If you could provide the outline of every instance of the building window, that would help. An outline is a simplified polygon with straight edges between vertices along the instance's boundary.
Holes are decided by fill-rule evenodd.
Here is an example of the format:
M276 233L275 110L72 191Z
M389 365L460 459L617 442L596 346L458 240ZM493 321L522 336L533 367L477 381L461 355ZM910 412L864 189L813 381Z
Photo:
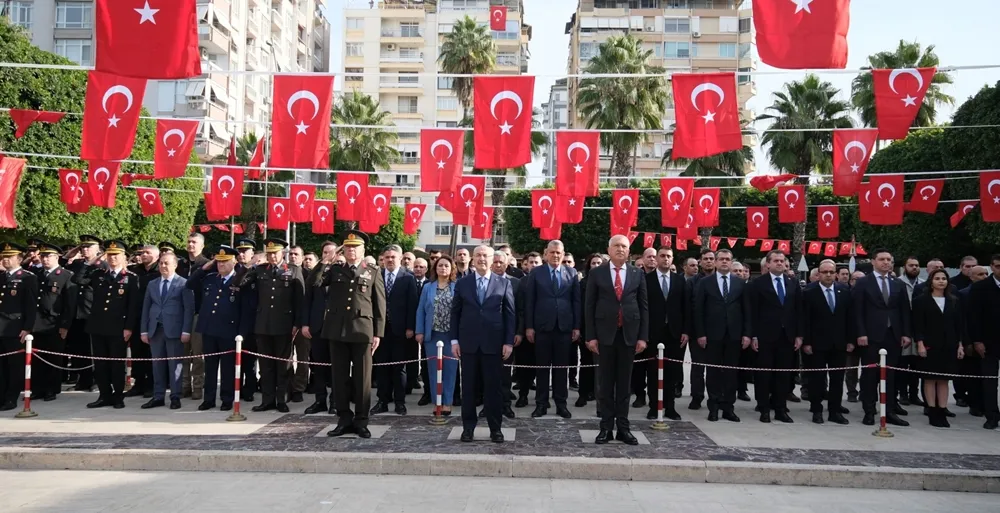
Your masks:
M414 164L419 162L418 151L401 151L400 153L401 159L402 164Z
M442 90L452 90L454 82L454 77L439 77L437 80L437 89Z
M453 121L438 121L435 125L439 128L457 128L457 122Z
M437 110L458 110L458 99L455 97L437 97Z
M419 83L419 79L416 71L400 71L399 73L398 82L402 84L402 83L411 84L415 84Z
M747 74L737 74L737 80L738 84L746 84L751 82L751 76ZM744 68L738 68L738 73L749 73L753 70L748 67Z
M447 222L435 222L434 227L436 236L450 236L452 232L452 224Z
M346 30L362 30L364 27L364 20L361 18L346 18Z
M739 20L737 17L725 16L721 16L719 19L719 33L734 33L738 32L739 24Z
M408 140L419 139L419 132L397 132L397 135L400 140Z
M79 29L91 28L93 23L93 3L71 2L57 2L56 9L56 17L55 28Z
M420 53L418 48L408 47L410 48L399 48L399 55L401 59L420 59Z
M664 33L690 33L690 18L666 18L664 21Z
M507 52L497 53L496 62L497 66L518 66L518 59L516 54Z
M738 27L739 33L749 33L751 30L751 18L740 18L738 22Z
M401 175L397 174L396 176L395 174L395 185L399 186L400 185L406 185L408 184L407 175Z
M400 96L398 99L398 112L404 114L416 114L418 109L418 98L411 96Z
M348 43L345 45L346 51L346 57L359 57L363 56L363 43Z
M718 48L719 50L719 58L735 58L737 50L736 47L736 43L720 43Z
M742 59L748 57L750 54L752 47L750 43L740 43L738 47L739 58Z
M684 59L697 56L696 46L694 44L685 42L664 42L664 58L679 58Z
M418 23L408 22L400 23L401 37L421 37Z
M363 82L364 77L360 76L346 76L345 79L346 82ZM345 68L345 73L364 73L364 68Z
M10 4L10 10L8 14L10 20L12 24L16 25L31 31L33 18L33 3L15 1Z
M55 41L54 52L80 65L87 66L93 65L93 60L92 41L89 39L58 39Z
M580 43L580 50L579 52L581 60L587 60L591 59L597 55L598 49L598 44L593 42L588 42L586 43Z

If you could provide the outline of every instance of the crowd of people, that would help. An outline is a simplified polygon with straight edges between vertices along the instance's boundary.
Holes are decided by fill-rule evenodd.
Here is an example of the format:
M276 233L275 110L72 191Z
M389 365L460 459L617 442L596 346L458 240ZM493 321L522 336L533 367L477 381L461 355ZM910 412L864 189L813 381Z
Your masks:
M443 343L441 415L461 407L464 441L471 441L479 418L486 418L493 442L502 442L501 422L533 402L532 417L572 417L568 404L575 389L578 409L595 400L600 427L596 442L638 444L628 420L629 409L647 407L646 419L657 419L657 344L666 347L664 418L681 420L676 402L688 387L688 410L708 409L707 420L739 422L735 402L755 400L760 422L793 422L787 402L809 401L812 422L848 424L844 402L862 404L864 425L874 425L879 395L879 349L888 351L887 391L887 423L905 427L906 405L921 408L932 426L948 427L952 386L955 406L984 419L987 430L998 426L997 382L1000 332L992 316L1000 313L1000 254L991 256L989 269L967 256L951 278L938 258L927 261L925 280L917 258L904 258L898 277L890 250L875 249L867 273L825 259L800 282L783 253L772 250L762 259L757 277L726 248L675 262L672 248L646 249L641 256L631 255L627 236L612 236L606 250L577 261L557 239L548 243L543 254L531 252L516 258L508 245L459 248L452 257L439 251L404 252L397 244L382 249L378 259L365 254L368 236L349 230L341 245L326 241L316 254L278 239L240 240L206 254L203 235L191 233L184 251L169 242L128 247L123 242L82 235L78 245L59 247L40 240L3 244L0 259L0 353L16 352L32 334L36 353L33 397L55 401L66 383L81 391L100 390L88 408L124 408L126 397L144 397L141 408L180 408L184 398L200 401L198 410L232 410L235 397L235 337L243 335L242 402L263 396L253 410L289 412L288 403L314 397L304 414L334 413L340 418L330 437L353 433L367 439L369 417L390 411L406 416L408 396L420 391L418 406L435 401L437 343ZM12 354L0 359L0 411L14 410L24 384L24 355ZM133 385L126 387L125 348L131 348ZM693 361L687 381L680 360Z

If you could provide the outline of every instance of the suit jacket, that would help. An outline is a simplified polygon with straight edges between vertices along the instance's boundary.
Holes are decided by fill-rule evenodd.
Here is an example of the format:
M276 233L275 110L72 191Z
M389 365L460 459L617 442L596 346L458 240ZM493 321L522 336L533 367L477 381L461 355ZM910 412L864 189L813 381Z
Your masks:
M850 290L845 286L834 283L834 311L831 313L825 294L825 289L820 286L809 288L803 293L802 307L803 321L803 345L811 346L814 351L826 351L830 350L845 351L847 344L855 342L852 303Z
M523 286L522 279L508 275L507 278L510 282L512 286L514 298L516 325L514 335L524 337L525 329L525 303L524 294L525 290Z
M2 271L0 277L0 337L18 337L21 331L31 331L35 326L38 295L38 283L36 275L22 268L18 268L13 272Z
M133 330L141 316L143 299L139 294L139 277L125 268L115 277L109 267L103 267L93 271L87 280L92 291L93 305L86 326L86 332L92 335L117 338L123 337L123 330Z
M569 332L580 328L579 307L580 296L579 279L575 269L559 265L559 282L558 286L552 281L551 267L547 264L535 268L531 271L523 284L524 290L524 328L542 331L550 331Z
M36 320L32 331L37 332L44 332L59 329L67 329L71 327L76 314L76 304L78 293L76 289L76 285L72 280L73 273L58 266L46 276L44 268L35 270L38 283L38 295Z
M387 292L386 301L387 324L392 330L392 335L398 338L405 338L405 330L415 330L416 324L416 311L419 298L419 292L413 275L403 268L398 268L396 274L391 293ZM384 269L380 269L384 283L388 272Z
M646 274L648 306L650 322L649 327L650 341L658 343L668 338L678 340L682 334L688 333L689 308L690 304L685 277L674 272L669 274L669 291L667 297L663 298L662 287L659 281L658 270Z
M422 288L416 314L416 327L415 332L424 336L425 342L431 340L434 323L435 309L435 301L438 288L436 282L426 282L430 284ZM453 295L455 290L455 282L450 282L449 287ZM445 341L446 347L450 341Z
M889 299L888 303L882 298L880 279L875 272L857 280L853 293L853 303L856 322L856 337L866 336L875 340L869 340L869 344L881 342L881 339L890 323L895 344L904 336L910 337L910 306L905 285L895 279L889 278Z
M956 348L960 342L962 333L960 312L957 298L945 296L945 306L943 312L938 306L931 294L925 294L915 299L913 306L913 342L915 346L918 341L923 341L925 346L929 350L951 350Z
M647 288L645 276L642 270L629 264L625 265L625 281L620 301L616 296L610 262L590 270L588 277L584 318L588 340L596 339L600 345L613 345L618 328L619 311L623 320L621 328L626 345L633 346L640 340L649 341L649 318Z
M167 339L179 339L183 333L192 333L192 323L195 312L193 291L186 287L187 279L176 274L168 285L166 296L162 295L162 277L154 279L149 283L143 302L141 318L141 333L152 336L156 330L157 326L161 326Z
M323 338L322 331L326 308L327 288L321 281L323 274L328 271L332 264L318 264L310 271L305 283L306 297L306 307L308 310L308 320L306 324L309 328L313 339Z
M513 287L509 279L505 276L491 273L483 301L479 302L477 286L478 273L473 272L457 280L452 305L450 340L454 343L458 343L463 352L477 352L490 355L501 354L503 345L513 346L517 322L514 302Z
M694 338L706 337L709 341L738 341L745 336L749 337L752 332L749 300L750 295L745 293L746 284L742 279L730 273L729 298L723 298L718 283L717 272L698 279L693 286L694 297L692 311Z
M783 274L781 278L785 296L783 304L779 299L770 273L765 273L749 283L746 288L750 310L751 337L756 337L760 343L785 342L793 345L795 337L802 335L802 311L801 302L803 292L796 281ZM782 331L786 337L781 340ZM818 284L814 289L819 288Z
M347 265L333 265L326 270L320 279L320 283L327 287L326 310L322 333L323 337L330 340L353 343L371 344L373 337L383 337L385 332L385 313L386 309L385 290L382 275L378 268L369 267L361 262L356 270Z
M971 285L969 302L970 306L970 311L968 315L968 330L972 342L984 343L990 353L1000 350L1000 322L997 318L997 312L1000 312L1000 288L992 274L986 278Z

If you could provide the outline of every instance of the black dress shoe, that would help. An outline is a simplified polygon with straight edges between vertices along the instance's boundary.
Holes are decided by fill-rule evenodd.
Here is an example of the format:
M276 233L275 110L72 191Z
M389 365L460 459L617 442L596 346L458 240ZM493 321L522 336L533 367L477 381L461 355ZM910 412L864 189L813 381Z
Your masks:
M143 391L137 388L133 388L124 394L124 397L137 397L143 395Z
M595 439L595 443L600 445L607 444L611 440L613 436L613 432L611 430L601 429Z
M664 409L664 417L671 420L678 421L682 420L682 418L676 410L672 408Z
M172 399L169 408L172 410L180 409L181 408L181 404L180 400ZM213 406L214 408L214 403Z
M373 436L370 431L367 427L361 427L355 426L354 431L359 438L365 439L369 439Z
M276 410L281 413L287 413L290 411L289 408L286 403L277 403L275 407Z
M638 396L632 404L632 408L639 408L647 405L646 400L643 396Z
M738 393L737 398L738 400L742 401L747 402L751 401L751 399L747 392L743 391L742 391Z
M125 404L123 400L124 399L118 399L113 403L112 407L115 409L123 409L125 408Z
M251 394L241 394L241 401L245 403L252 403L255 401L254 394L250 393Z
M892 425L904 427L909 426L909 422L901 419L895 414L891 414L886 416L886 422Z
M627 445L638 445L638 441L635 436L631 433L629 429L619 429L616 434L615 439L624 443Z
M338 425L332 430L327 432L327 437L338 437L355 432L355 427L348 425Z
M658 417L658 412L656 408L650 408L647 413L646 415L646 419L649 420L656 420Z
M505 406L502 415L508 419L514 419L516 418L516 414L510 406Z
M577 380L573 379L572 379L570 380L569 381L569 388L574 390L578 390L579 388L579 384Z
M707 420L712 422L716 422L719 420L719 416L717 411L713 410L711 411L710 411L708 415Z
M974 417L984 417L984 412L980 409L974 408L970 408L969 412L969 416L970 415Z
M871 426L875 425L874 414L870 413L865 413L865 414L862 421L863 425Z
M702 400L700 399L692 399L688 407L688 409L693 410L699 410L701 407Z
M499 431L495 431L491 432L490 437L491 442L496 443L504 443L505 440L502 432L498 430Z
M208 410L213 409L217 406L215 401L204 400L198 407L198 411L204 411Z
M676 389L674 392L674 397L677 398L681 398L683 393L681 389Z
M431 398L429 394L425 394L420 397L420 398L417 403L418 406L423 406L427 405L431 403Z
M106 399L98 398L97 400L86 405L87 408L98 408L105 407L114 405L112 401ZM6 408L6 404L3 406ZM13 404L12 402L8 404Z
M846 415L850 413L850 411L848 408L841 406L839 408L839 413L843 415Z
M220 411L228 411L232 410L233 406L233 403L225 402L223 402L220 407Z
M139 408L144 409L149 409L157 407L161 407L165 406L165 401L162 399L158 400L156 399L152 399L144 404Z
M722 415L722 418L728 421L735 422L741 422L740 418L732 411L724 411Z
M968 405L967 401L963 398L956 398L956 405L963 408L968 406Z
M253 407L252 406L251 411L256 412L264 412L276 409L275 403L269 403L265 404L261 404Z
M370 415L373 415L383 413L387 413L389 410L387 404L379 400L370 410Z
M323 413L327 411L327 406L326 402L319 402L315 402L304 410L304 414L309 415L319 413Z
M336 415L337 414L337 410L335 405L331 402L328 412L328 414L332 415Z
M850 423L843 415L839 413L835 413L831 412L828 416L828 420L831 422L842 425L846 425Z
M405 405L403 404L396 404L394 408L394 412L398 415L404 416L407 415L407 409Z
M519 396L515 404L515 407L519 408L526 407L528 404L528 398L525 396Z
M546 408L542 406L537 406L531 414L532 419L533 418L537 418L545 416L547 412Z
M984 424L982 428L992 430L997 429L999 423L1000 424L999 420L994 418L992 419L987 419Z
M793 419L789 416L787 412L781 411L783 412L776 412L775 416L775 420L785 423L794 423Z
M0 405L0 411L9 411L13 410L17 408L16 402L11 401L7 401ZM89 404L88 407L90 407ZM93 404L95 403L90 403Z
M796 396L794 392L790 392L787 396L787 401L790 402L797 403L801 402L801 399L797 396Z
M564 419L568 419L572 418L572 415L568 408L564 406L556 406L556 414L560 417Z
M812 422L818 424L822 424L825 422L823 416L822 412L813 412L812 417Z
M892 413L903 416L909 415L907 411L897 404L894 409Z
M471 429L463 429L460 439L463 442L470 442L474 441L474 431Z
M911 404L907 396L903 395L905 396L900 396L897 401L899 405L905 406L909 406Z
M47 394L41 399L45 402L49 402L53 401L57 399L57 395L55 394Z
M760 413L760 419L759 417L760 422L765 423L771 423L771 422L770 411L766 412Z
M300 403L304 401L303 394L302 392L292 392L290 395L290 401L294 403Z
M852 403L857 403L860 401L859 400L858 396L854 395L849 395L847 399L847 402Z
M576 408L577 406L578 408L582 407L585 407L587 404L587 400L583 397L579 397L574 404Z

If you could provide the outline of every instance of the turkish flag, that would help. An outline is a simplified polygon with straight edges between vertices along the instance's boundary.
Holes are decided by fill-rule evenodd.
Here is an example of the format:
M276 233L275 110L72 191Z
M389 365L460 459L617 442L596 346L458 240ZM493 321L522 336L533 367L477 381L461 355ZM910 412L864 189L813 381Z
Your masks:
M80 194L78 190L82 185L82 181L83 171L74 169L59 169L60 191L60 201L68 205L76 203L80 199Z
M541 228L539 236L541 240L548 240L548 241L560 239L562 226L561 224L556 224L549 228Z
M229 147L227 153L227 166L238 166L237 153L236 135L232 135L230 140Z
M267 225L269 229L276 230L288 230L290 220L289 209L289 199L285 198L269 197L267 204L268 211L267 218Z
M868 223L869 221L871 206L871 194L869 184L868 182L864 182L859 185L858 200L859 220Z
M270 166L282 168L326 169L329 165L330 125L334 80L333 76L278 75L274 77Z
M205 207L206 219L209 221L215 221L224 219L226 216L219 211L218 202L213 194L209 192L203 194Z
M532 226L535 228L550 228L555 222L555 218L556 206L554 200L556 193L554 189L535 189L531 191L532 201Z
M930 214L935 214L944 186L944 179L936 179L934 180L920 180L916 182L910 202L904 206L904 210L912 212L918 212Z
M241 214L244 171L240 168L218 166L213 168L212 175L212 185L210 190L217 213L223 216L237 216Z
M557 131L555 135L556 141L556 189L558 194L566 196L584 196L589 197L596 196L599 192L599 162L600 134L596 131L579 132Z
M422 192L445 191L453 191L462 174L464 159L464 132L459 130L422 129L420 133L420 156L420 176Z
M850 0L766 0L753 3L753 23L756 29L757 50L762 62L777 68L788 69L844 69L847 63L848 51L847 36L850 23Z
M122 77L97 71L89 71L88 76L83 121L80 158L86 160L123 160L128 158L133 147L147 81L143 79Z
M315 234L334 234L335 208L335 202L331 200L322 200L314 199L312 203L312 232Z
M252 180L259 180L262 176L261 170L257 169L264 165L264 146L267 139L262 137L257 142L249 160L248 167L252 169L247 170L247 177Z
M453 224L471 226L475 221L477 216L484 206L485 184L486 176L463 176L458 183L458 188L451 203L453 219Z
M727 237L727 243L729 247L735 249L737 245L738 241L738 238L732 237Z
M839 236L839 225L840 219L839 210L839 206L821 206L817 208L817 236L824 239L835 238Z
M191 78L202 74L200 53L198 46L198 27L196 0L172 0L168 1L144 0L97 0L94 15L96 26L96 70L125 76L163 80Z
M661 200L661 226L677 228L685 222L686 214L689 213L693 195L694 183L694 178L662 178L660 182Z
M761 252L768 252L772 250L774 246L774 240L768 239L762 241L761 246L760 248Z
M936 67L924 68L878 69L872 70L877 123L880 139L900 139L905 138L924 100L928 88L936 72Z
M811 255L816 255L822 253L822 243L818 241L813 241L808 243L807 253Z
M199 120L168 120L162 119L156 121L156 134L154 154L154 177L158 179L167 178L176 178L184 176L194 146Z
M366 203L368 199L368 184L369 178L367 173L360 173L338 172L336 179L337 187L337 211L336 216L342 221L359 221L365 218L366 211Z
M769 207L746 207L747 237L753 239L763 239L768 237L769 225Z
M654 245L656 234L649 232L645 232L643 236L643 248L652 248Z
M439 205L445 210L453 214L455 193L453 192L440 192L437 197L436 202Z
M839 255L843 256L844 255L849 255L851 251L851 243L849 242L841 242L839 245Z
M406 203L404 210L404 233L408 235L416 235L420 225L423 216L428 205L422 204L414 204Z
M83 214L88 213L92 205L92 201L90 196L88 182L83 182L76 187L76 196L74 201L66 203L66 209L68 213L72 213Z
M749 238L748 238L744 240L744 247L752 247L756 246L757 242L758 242L757 239Z
M368 202L365 206L367 210L367 215L361 220L375 223L370 226L376 226L381 227L389 222L390 208L393 188L389 187L382 187L368 186Z
M693 192L693 208L695 221L699 227L711 227L718 226L719 222L719 200L720 190L717 186L710 188L695 188Z
M680 158L700 158L741 149L743 145L737 98L735 73L703 73L693 74L673 73L672 78L672 86L676 117L676 124L673 140L672 158L676 160Z
M554 200L556 204L555 209L555 223L564 224L576 224L582 222L585 199L584 197L568 196L560 196L557 189L557 193Z
M294 183L289 185L290 213L290 222L298 223L303 222L312 222L314 210L313 205L316 189L315 184Z
M869 205L869 223L873 225L898 225L903 223L903 208L904 178L903 174L895 175L878 174L870 176L869 187L870 194Z
M982 219L986 222L1000 222L1000 171L991 171L980 174L980 203Z
M630 244L634 244L635 241L638 237L639 233L635 231L628 231L627 236L629 240Z
M702 244L702 240L700 235L696 236L691 240L692 244L696 245L697 246L701 246Z
M833 166L833 195L848 197L853 196L858 193L858 189L867 168L870 158L878 140L879 130L875 129L839 129L834 131L832 160Z
M829 257L833 257L837 256L837 243L833 242L829 242L824 245L823 255Z
M143 216L146 217L165 214L159 190L152 188L136 188L137 197L141 210Z
M952 228L955 228L968 213L970 211L975 208L979 201L966 201L964 202L960 202L956 211L950 218L950 223Z
M115 204L118 179L121 163L96 160L88 161L88 182L92 204L94 206L105 208L114 208Z
M777 249L786 255L790 255L790 241L786 240L779 240Z
M695 207L692 206L686 218L685 223L677 228L677 236L678 240L692 240L698 236L698 225L694 213ZM680 249L679 244L677 249Z
M492 238L492 234L493 220L495 211L495 207L483 207L477 219L471 225L471 237L483 240Z
M806 193L804 185L791 185L787 186L778 186L779 223L797 223L806 221Z
M13 121L16 127L15 134L16 139L23 137L30 126L34 122L50 123L55 123L61 120L66 114L61 112L30 110L20 109L10 109L9 114Z
M683 239L681 239L678 235L678 237L676 245L676 249L680 251L684 251L688 249L687 242L687 240Z
M26 159L6 157L0 157L0 227L10 229L17 228L17 222L15 218L15 209L17 197L17 192L21 176L26 163Z
M786 182L795 179L798 175L790 174L783 174L779 175L759 175L750 179L750 185L761 192L765 192L772 189L780 183Z
M156 179L156 177L152 175L142 175L131 173L126 173L119 176L122 187L127 187L131 185L133 181L148 181Z
M712 251L716 251L721 241L721 237L715 236L711 236L709 239L709 246Z
M225 224L215 224L214 227L219 230L225 232L230 232L230 226Z
M672 244L671 245L672 240L670 234L660 234L660 243L661 247L666 248L671 248Z
M492 5L490 8L490 29L494 31L506 31L507 13L507 7L502 5Z
M625 229L635 226L637 222L638 206L638 190L630 189L615 189L612 193L612 203L610 215L610 219L612 227L619 227Z
M479 169L502 169L519 167L531 162L531 134L534 76L477 76L473 78L474 96L474 109L477 114L474 118L475 167Z

